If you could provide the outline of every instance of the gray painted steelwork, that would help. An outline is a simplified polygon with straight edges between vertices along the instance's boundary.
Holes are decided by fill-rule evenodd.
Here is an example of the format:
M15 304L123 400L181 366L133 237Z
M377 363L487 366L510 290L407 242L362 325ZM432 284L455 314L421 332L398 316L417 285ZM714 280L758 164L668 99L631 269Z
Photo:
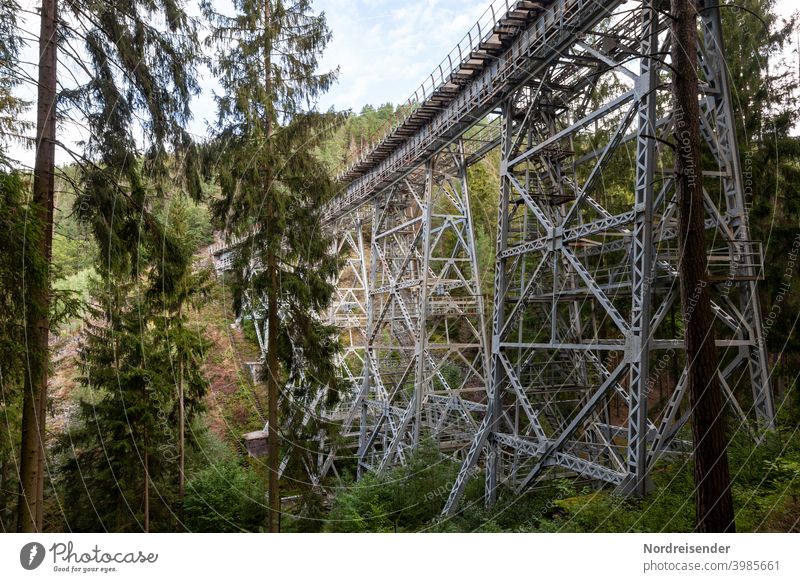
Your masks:
M672 106L669 64L670 38L664 4L655 0L553 0L496 2L416 94L409 112L379 143L340 177L347 190L329 204L324 217L339 250L348 256L328 319L340 327L345 348L341 366L349 389L336 409L314 411L341 428L334 446L319 438L318 465L309 469L315 484L343 459L355 460L359 473L404 463L413 449L428 440L463 463L443 511L454 512L468 479L483 470L487 505L495 502L501 485L521 493L547 471L605 482L624 494L643 495L650 486L649 473L660 456L691 449L678 435L689 418L681 327L667 321L679 296L677 223L670 142L683 117ZM723 50L719 6L708 0L700 13L701 126L710 165L697 171L704 184L709 248L709 281L713 294L722 387L733 413L757 439L775 423L756 284L763 269L760 244L751 240ZM498 197L493 287L481 286L467 172L469 166L498 150L501 185Z

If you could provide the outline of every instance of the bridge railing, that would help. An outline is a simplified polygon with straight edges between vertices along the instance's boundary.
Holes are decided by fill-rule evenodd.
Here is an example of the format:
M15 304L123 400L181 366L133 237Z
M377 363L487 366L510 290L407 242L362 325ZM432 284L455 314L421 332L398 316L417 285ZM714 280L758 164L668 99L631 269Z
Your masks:
M423 103L434 94L436 90L450 80L452 74L460 69L474 51L478 49L481 43L488 41L494 33L496 26L500 19L508 13L511 7L520 3L514 0L494 0L485 11L478 20L459 42L445 57L424 82L420 86L409 100L409 104L418 104Z
M481 45L491 40L501 19L517 6L533 3L522 0L493 0L476 22L407 100L402 115L395 116L387 122L382 129L382 135L378 142L370 144L355 161L338 176L340 181L356 167L367 162L368 156L378 147L420 107L426 102L460 70Z
M496 102L497 97L530 68L537 66L537 62L557 56L559 43L570 37L576 31L610 12L627 0L541 0L537 2L519 0L513 4L511 17L494 16L501 24L497 29L498 34L509 34L510 40L507 47L501 45L498 50L482 49L496 54L485 57L481 54L474 59L487 61L466 83L454 91L451 99L441 98L443 102L427 111L432 114L415 128L409 123L406 134L400 130L386 137L366 159L365 165L352 169L341 181L348 188L327 202L323 211L323 221L329 223L367 202L372 194L402 172L421 160L426 153L432 152L443 139L451 139L481 116L486 115Z

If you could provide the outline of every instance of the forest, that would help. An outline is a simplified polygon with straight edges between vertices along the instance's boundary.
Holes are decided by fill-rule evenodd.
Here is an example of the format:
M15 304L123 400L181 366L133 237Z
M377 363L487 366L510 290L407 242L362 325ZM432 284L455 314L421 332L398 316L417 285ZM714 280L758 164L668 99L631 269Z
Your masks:
M300 404L313 397L303 378L330 386L328 397L335 401L341 374L335 363L340 347L336 329L316 316L330 307L341 262L320 222L323 206L342 189L336 178L407 111L408 104L354 105L354 111L320 111L314 104L338 82L338 69L320 71L320 61L333 33L310 0L234 0L234 12L221 13L216 2L201 0L192 12L181 0L44 0L28 13L14 0L0 2L0 532L691 532L697 528L692 454L663 458L653 471L654 490L642 499L625 498L581 478L544 477L522 495L503 494L493 507L484 507L482 470L469 483L457 513L440 515L461 462L425 442L402 465L361 475L353 461L318 485L307 481L302 460L278 442L278 430L268 431L268 456L249 455L243 436L269 424L299 443L307 438L297 418L279 404L278 394L291 385ZM727 445L736 531L800 532L800 345L796 324L800 308L800 168L797 20L778 17L774 0L739 0L734 8L721 10L737 125L753 238L764 242L764 273L759 285L773 388L779 407L776 429L757 442L739 432ZM501 158L496 148L467 170L478 263L490 317ZM220 83L214 122L202 140L188 132L193 100L201 90L203 67ZM235 256L233 273L216 273L211 250L223 241L245 236L249 242ZM258 331L245 311L253 294L262 296L268 331L263 359ZM623 183L631 168L621 166L603 178L607 197L628 200ZM73 144L59 140L62 123L85 127L86 138ZM33 168L14 160L12 144L36 151ZM38 47L39 62L24 62L20 56L25 46ZM35 102L19 96L25 86L37 88ZM278 480L279 450L288 457ZM26 121L25 111L35 111L36 123Z

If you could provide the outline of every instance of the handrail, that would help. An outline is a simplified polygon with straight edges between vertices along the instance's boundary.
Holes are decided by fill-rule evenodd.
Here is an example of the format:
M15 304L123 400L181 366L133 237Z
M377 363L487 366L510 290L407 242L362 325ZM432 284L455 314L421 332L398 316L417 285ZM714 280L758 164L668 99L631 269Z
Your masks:
M499 21L523 1L519 0L510 5L508 0L493 0L474 24L424 81L417 88L405 103L409 110L402 117L394 116L385 122L382 128L382 134L375 145L371 145L369 150L360 152L359 158L346 169L337 176L340 181L347 175L366 162L369 155L387 139L396 129L404 124L406 120L439 89L451 79L453 74L458 71L480 45L491 37ZM438 83L435 77L438 69ZM426 85L430 85L429 91Z
M627 0L539 0L535 14L529 14L523 28L501 55L482 68L447 104L419 129L415 128L413 137L402 137L387 144L389 150L382 159L371 159L371 165L356 175L347 177L347 190L326 203L323 213L325 223L330 223L351 210L364 204L375 190L398 173L411 168L426 152L431 151L445 138L473 123L479 114L488 113L502 93L509 89L508 83L518 83L517 77L528 75L530 69L541 67L544 60L557 58L559 43L596 21ZM549 25L557 18L561 21L558 26Z

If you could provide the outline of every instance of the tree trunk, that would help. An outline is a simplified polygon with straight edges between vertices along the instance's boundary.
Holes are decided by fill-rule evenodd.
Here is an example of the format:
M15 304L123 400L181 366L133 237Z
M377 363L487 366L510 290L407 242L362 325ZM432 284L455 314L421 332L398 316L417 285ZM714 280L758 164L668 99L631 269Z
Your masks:
M272 202L271 184L272 180L271 168L265 168L265 194L267 198L267 223L266 227L268 279L267 352L268 428L267 456L268 474L268 531L275 534L280 530L279 519L281 507L279 484L278 394L279 363L277 355L278 341L278 294L277 261L272 229L275 206ZM270 152L272 135L272 108L271 49L271 16L269 0L264 0L264 23L265 37L264 58L265 80L265 121L266 149Z
M677 197L679 208L679 270L686 350L694 448L694 474L696 490L696 530L700 532L734 532L735 526L727 453L727 440L722 395L717 374L718 363L713 330L714 319L711 309L708 285L700 147L697 59L697 14L695 0L672 0L672 43L673 87L675 102L675 133L677 144L675 167Z
M179 360L179 489L178 493L179 499L179 518L182 524L184 515L185 479L185 411L184 388L184 364L182 355Z
M275 259L274 253L270 251L269 256L270 261L269 268L270 288L268 292L268 327L267 360L268 420L269 426L268 437L269 507L268 532L275 533L279 531L279 516L281 508L279 486L279 451L278 428L278 372L277 346L278 322L277 311L278 307L277 294L277 270L274 263Z
M17 510L17 527L19 532L39 532L42 527L44 443L49 353L49 267L52 243L55 155L56 97L57 86L56 67L57 60L56 27L57 0L42 0L39 49L37 112L37 135L33 187L33 201L36 214L42 229L42 236L36 251L44 261L46 269L42 275L28 278L26 314L26 333L28 340L28 368L25 375L20 462L20 493Z
M143 430L144 454L143 453L144 476L143 504L144 506L144 532L149 534L150 528L150 517L149 513L150 509L149 490L149 453L148 449L149 445L148 440L148 433L146 425Z
M7 497L6 490L8 486L8 464L3 460L0 464L0 533L5 533L9 531L9 525L6 521L7 509L6 505L7 501Z

